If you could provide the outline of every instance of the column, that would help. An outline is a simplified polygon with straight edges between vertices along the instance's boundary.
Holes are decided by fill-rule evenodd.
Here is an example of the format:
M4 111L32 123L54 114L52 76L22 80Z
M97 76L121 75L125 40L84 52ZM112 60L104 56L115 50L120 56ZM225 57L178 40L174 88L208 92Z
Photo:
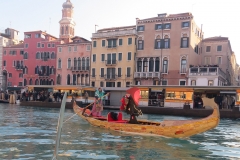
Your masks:
M155 62L156 58L153 58L153 64L154 62L153 67L153 72L157 72L155 70Z
M151 58L147 58L148 64L148 73L149 71L150 64L149 66L149 59Z

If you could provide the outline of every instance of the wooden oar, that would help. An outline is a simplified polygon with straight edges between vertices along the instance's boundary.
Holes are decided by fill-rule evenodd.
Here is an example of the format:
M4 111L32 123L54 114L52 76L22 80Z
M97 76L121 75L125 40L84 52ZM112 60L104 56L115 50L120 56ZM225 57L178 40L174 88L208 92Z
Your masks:
M94 102L90 104L85 107L84 108L82 114L83 116L84 114L86 109L95 103L96 102ZM103 96L99 98L101 99L106 96L110 94L108 93Z

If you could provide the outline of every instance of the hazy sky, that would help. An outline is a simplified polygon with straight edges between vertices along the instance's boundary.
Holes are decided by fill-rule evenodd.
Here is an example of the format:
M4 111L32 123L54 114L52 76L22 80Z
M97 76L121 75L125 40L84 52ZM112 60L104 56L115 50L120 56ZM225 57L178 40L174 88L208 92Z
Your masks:
M138 18L143 19L157 16L157 14L164 13L173 14L177 13L192 12L199 27L203 24L203 30L205 34L205 38L215 36L224 36L229 37L232 46L232 50L236 53L237 61L240 65L240 44L239 40L240 34L240 21L239 19L240 1L236 0L203 0L199 1L195 0L71 0L74 6L74 17L76 24L75 35L83 37L90 40L92 33L95 32L95 23L99 26L97 29L120 26L131 25L135 25L135 19ZM62 9L62 4L67 0L0 0L0 31L2 32L5 28L10 27L20 31L21 39L23 39L23 32L27 31L40 30L46 31L54 36L59 37L59 22L62 15L61 11Z

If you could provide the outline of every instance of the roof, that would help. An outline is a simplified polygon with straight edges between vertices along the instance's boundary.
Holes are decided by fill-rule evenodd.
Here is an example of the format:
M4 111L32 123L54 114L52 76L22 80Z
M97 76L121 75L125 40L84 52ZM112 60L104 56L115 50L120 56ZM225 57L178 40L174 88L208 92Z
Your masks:
M123 29L134 28L137 26L135 25L130 25L132 26L126 26L116 27L106 28L100 29L96 32L106 31L111 30Z
M27 33L33 33L40 32L44 34L45 35L47 35L57 39L58 38L50 34L48 34L45 30L45 32L41 30L35 30L37 31L32 31L24 32L24 34Z
M3 48L24 48L24 44L22 43L14 45L11 46L5 47Z
M10 35L4 33L0 33L0 36L4 37L9 39L10 37Z
M203 39L203 42L218 41L227 41L228 39L228 37L225 37L217 36L215 37L211 37Z
M143 20L148 20L157 19L172 18L185 17L189 16L193 16L192 13L188 12L184 13L172 14L165 14L167 13L159 14L157 15L166 15L161 17L161 16L154 17L143 19L138 19L142 21Z

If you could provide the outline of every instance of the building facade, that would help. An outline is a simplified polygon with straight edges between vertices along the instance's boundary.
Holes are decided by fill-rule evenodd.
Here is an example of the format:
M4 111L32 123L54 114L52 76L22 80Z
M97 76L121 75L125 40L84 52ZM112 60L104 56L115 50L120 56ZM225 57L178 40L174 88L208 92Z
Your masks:
M196 24L191 13L184 13L180 14L159 14L157 17L144 19L136 19L137 35L137 41L136 69L134 75L135 80L135 84L144 85L187 85L188 77L188 70L190 64L199 64L198 60L200 56L198 53L199 51L199 43L203 37L203 33L199 27Z
M4 33L0 33L0 89L2 90L6 90L7 84L7 72L3 67L2 69L3 63L3 54L4 50L3 47L14 45L19 43L19 31L15 30L16 29L7 28Z
M92 47L91 64L91 68L90 85L94 87L127 87L132 84L134 84L134 76L133 78L135 67L136 43L136 26L127 26L123 27L109 28L99 30L95 33L92 34Z
M24 32L24 49L23 62L24 66L23 70L24 86L29 85L51 85L55 84L56 64L56 58L57 48L56 46L61 43L60 42L57 38L45 32L41 31L34 31L30 32Z
M237 76L236 67L236 60L235 55L232 50L230 42L227 37L210 37L202 40L200 44L200 53L201 57L200 58L201 60L200 65L192 65L190 70L189 71L189 85L213 86L235 85L237 85L236 80Z
M17 86L22 87L23 85L23 67L24 69L23 61L24 45L23 43L19 43L21 44L13 45L8 47L4 47L3 50L4 50L3 55L3 69L4 77L6 80L6 84L7 84L5 88L6 90L6 87L12 87L10 86L19 87Z
M74 37L70 43L66 43L58 45L57 60L57 75L56 73L57 84L62 85L84 85L89 86L90 65L91 44L91 42L81 37Z

